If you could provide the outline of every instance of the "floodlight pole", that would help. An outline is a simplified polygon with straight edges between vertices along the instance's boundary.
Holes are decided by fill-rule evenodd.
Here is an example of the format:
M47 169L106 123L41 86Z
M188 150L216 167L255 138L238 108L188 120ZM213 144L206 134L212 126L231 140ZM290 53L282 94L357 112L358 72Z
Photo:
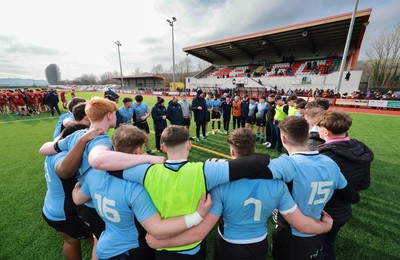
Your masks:
M122 66L121 59L120 50L120 46L122 46L122 44L118 41L116 41L115 44L117 45L118 49L119 61L120 67L120 71L121 85L121 89L123 89L123 84L124 86L123 79Z
M178 20L174 17L172 17L172 21L168 19L166 21L168 22L172 29L172 48L173 64L173 87L174 91L176 90L175 85L175 64L174 47L174 22L175 22Z
M355 18L358 6L359 0L356 0L356 2L354 8L348 33L344 51L343 53L342 60L341 64L338 78L336 86L336 90L335 92L340 94L340 91L343 74L344 68L347 58L348 52L352 34L353 29L355 20Z

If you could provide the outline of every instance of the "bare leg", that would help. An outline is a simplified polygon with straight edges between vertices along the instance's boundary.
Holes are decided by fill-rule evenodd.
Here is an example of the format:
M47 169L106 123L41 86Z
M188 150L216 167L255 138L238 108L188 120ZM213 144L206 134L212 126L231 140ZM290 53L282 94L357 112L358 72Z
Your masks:
M81 250L81 245L79 240L73 238L62 232L58 232L60 236L64 239L64 255L65 259L70 260L78 260L82 259Z

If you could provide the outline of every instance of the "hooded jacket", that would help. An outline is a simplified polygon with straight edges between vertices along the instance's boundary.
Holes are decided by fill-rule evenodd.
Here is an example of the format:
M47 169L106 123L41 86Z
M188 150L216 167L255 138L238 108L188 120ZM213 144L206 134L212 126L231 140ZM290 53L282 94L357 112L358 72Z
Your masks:
M197 95L196 98L193 99L192 104L192 110L194 114L194 118L195 122L201 123L205 121L206 121L207 106L204 98L199 97L199 95ZM202 110L199 110L198 108L199 106L202 107Z
M367 189L370 185L370 171L371 163L374 158L373 152L363 143L355 139L351 139L347 141L334 142L321 145L318 148L320 153L328 156L336 162L351 187L358 191ZM344 201L335 191L332 197L325 206L324 210L328 212L336 222L343 223L347 222L352 217L352 210L350 202Z
M183 125L183 120L184 120L181 106L179 103L175 103L171 101L170 101L168 106L167 109L167 118L173 126L174 125Z

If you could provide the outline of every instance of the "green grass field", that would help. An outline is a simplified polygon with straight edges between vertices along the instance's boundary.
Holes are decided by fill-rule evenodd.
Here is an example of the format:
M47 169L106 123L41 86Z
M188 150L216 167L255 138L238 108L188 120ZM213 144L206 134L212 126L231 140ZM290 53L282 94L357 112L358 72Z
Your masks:
M41 214L46 188L43 167L44 157L39 155L38 150L43 143L51 139L58 117L51 118L48 113L28 117L0 115L1 148L0 153L1 178L0 189L0 259L62 259L62 239L43 221ZM370 189L361 193L361 202L353 207L354 211L353 219L343 228L337 240L337 255L339 259L400 259L400 223L398 219L400 215L400 190L398 186L400 179L399 169L400 167L398 129L400 125L400 117L376 115L352 114L353 124L349 135L366 143L375 152L375 159L372 165L372 184ZM210 141L199 144L195 142L190 155L190 160L205 160L211 157L221 157L220 154L229 155L229 150L226 143L226 135L210 135ZM269 151L261 145L257 145L258 152L270 153L271 157L276 157L275 153ZM90 259L89 246L85 242L84 249L84 259ZM90 98L95 93L77 93L79 97ZM155 97L145 99L150 108L155 102ZM150 134L150 145L154 150L154 134ZM192 124L191 134L194 135L194 128ZM212 253L210 242L208 251ZM211 233L208 238L213 238Z

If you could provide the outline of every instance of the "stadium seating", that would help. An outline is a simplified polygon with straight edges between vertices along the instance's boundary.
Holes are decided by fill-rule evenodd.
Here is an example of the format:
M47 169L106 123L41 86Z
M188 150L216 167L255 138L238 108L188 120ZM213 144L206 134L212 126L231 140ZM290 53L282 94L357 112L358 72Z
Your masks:
M218 68L211 66L204 71L200 73L195 76L197 78L223 78L228 76L229 78L238 77L245 77L247 73L250 73L251 77L257 77L254 75L262 75L268 77L282 76L280 74L281 71L286 77L289 68L293 69L292 70L292 75L296 76L299 75L312 75L313 73L307 67L307 63L312 62L310 63L316 62L319 67L319 74L324 75L338 70L340 63L340 59L321 59L317 60L297 61L291 64L289 62L279 63L264 64L248 65L250 66L243 65L235 67L236 66L222 67ZM278 70L278 75L275 75L275 69L279 69ZM328 67L327 71L324 69Z

